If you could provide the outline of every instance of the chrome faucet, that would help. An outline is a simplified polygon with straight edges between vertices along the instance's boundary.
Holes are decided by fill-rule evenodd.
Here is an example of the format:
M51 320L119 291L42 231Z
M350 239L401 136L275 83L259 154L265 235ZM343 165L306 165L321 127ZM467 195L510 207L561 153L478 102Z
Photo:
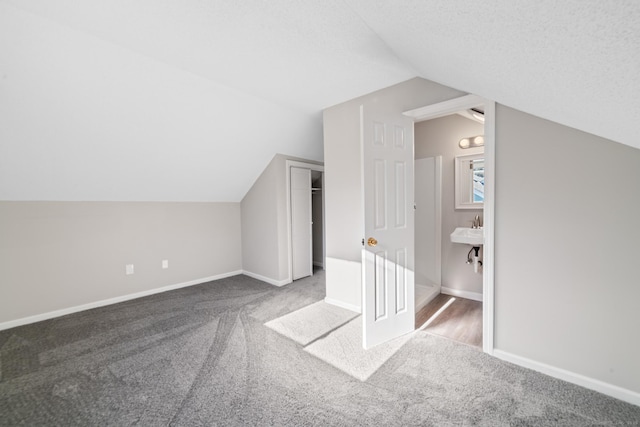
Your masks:
M476 215L473 221L472 226L473 229L477 229L481 227L481 223L480 216L478 215Z

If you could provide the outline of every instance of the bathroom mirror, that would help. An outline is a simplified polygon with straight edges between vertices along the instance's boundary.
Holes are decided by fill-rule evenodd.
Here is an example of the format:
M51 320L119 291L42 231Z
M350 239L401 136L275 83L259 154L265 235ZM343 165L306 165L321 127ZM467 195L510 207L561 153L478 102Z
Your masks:
M484 201L484 153L456 156L455 161L455 209L482 209Z

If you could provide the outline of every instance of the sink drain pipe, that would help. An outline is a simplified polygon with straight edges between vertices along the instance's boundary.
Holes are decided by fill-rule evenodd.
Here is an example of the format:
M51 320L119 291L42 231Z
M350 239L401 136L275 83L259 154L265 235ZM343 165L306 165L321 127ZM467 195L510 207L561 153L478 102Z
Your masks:
M468 251L467 260L466 264L473 264L474 268L474 272L477 273L479 272L479 267L482 266L482 262L479 258L479 251L480 247L478 246L473 246L469 252ZM470 253L475 252L473 256Z

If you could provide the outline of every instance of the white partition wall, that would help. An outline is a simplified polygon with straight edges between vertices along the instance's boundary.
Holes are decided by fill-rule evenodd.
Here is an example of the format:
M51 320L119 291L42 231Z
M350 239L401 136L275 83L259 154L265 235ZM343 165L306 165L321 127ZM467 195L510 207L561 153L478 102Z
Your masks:
M442 243L441 239L442 231L442 209L441 205L442 197L442 156L419 159L415 160L415 262L416 310L423 306L440 293L441 283L441 275Z

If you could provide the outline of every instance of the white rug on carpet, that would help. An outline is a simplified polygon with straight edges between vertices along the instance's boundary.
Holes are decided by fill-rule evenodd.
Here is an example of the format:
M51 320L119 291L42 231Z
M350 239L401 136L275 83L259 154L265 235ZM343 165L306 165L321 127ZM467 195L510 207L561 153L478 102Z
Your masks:
M366 350L362 346L362 318L359 316L345 325L337 329L326 336L317 340L304 348L304 350L350 375L364 382L406 343L412 337L413 332Z
M265 323L266 326L304 346L336 329L358 316L358 313L339 307L329 304L323 301L320 301L303 308Z

